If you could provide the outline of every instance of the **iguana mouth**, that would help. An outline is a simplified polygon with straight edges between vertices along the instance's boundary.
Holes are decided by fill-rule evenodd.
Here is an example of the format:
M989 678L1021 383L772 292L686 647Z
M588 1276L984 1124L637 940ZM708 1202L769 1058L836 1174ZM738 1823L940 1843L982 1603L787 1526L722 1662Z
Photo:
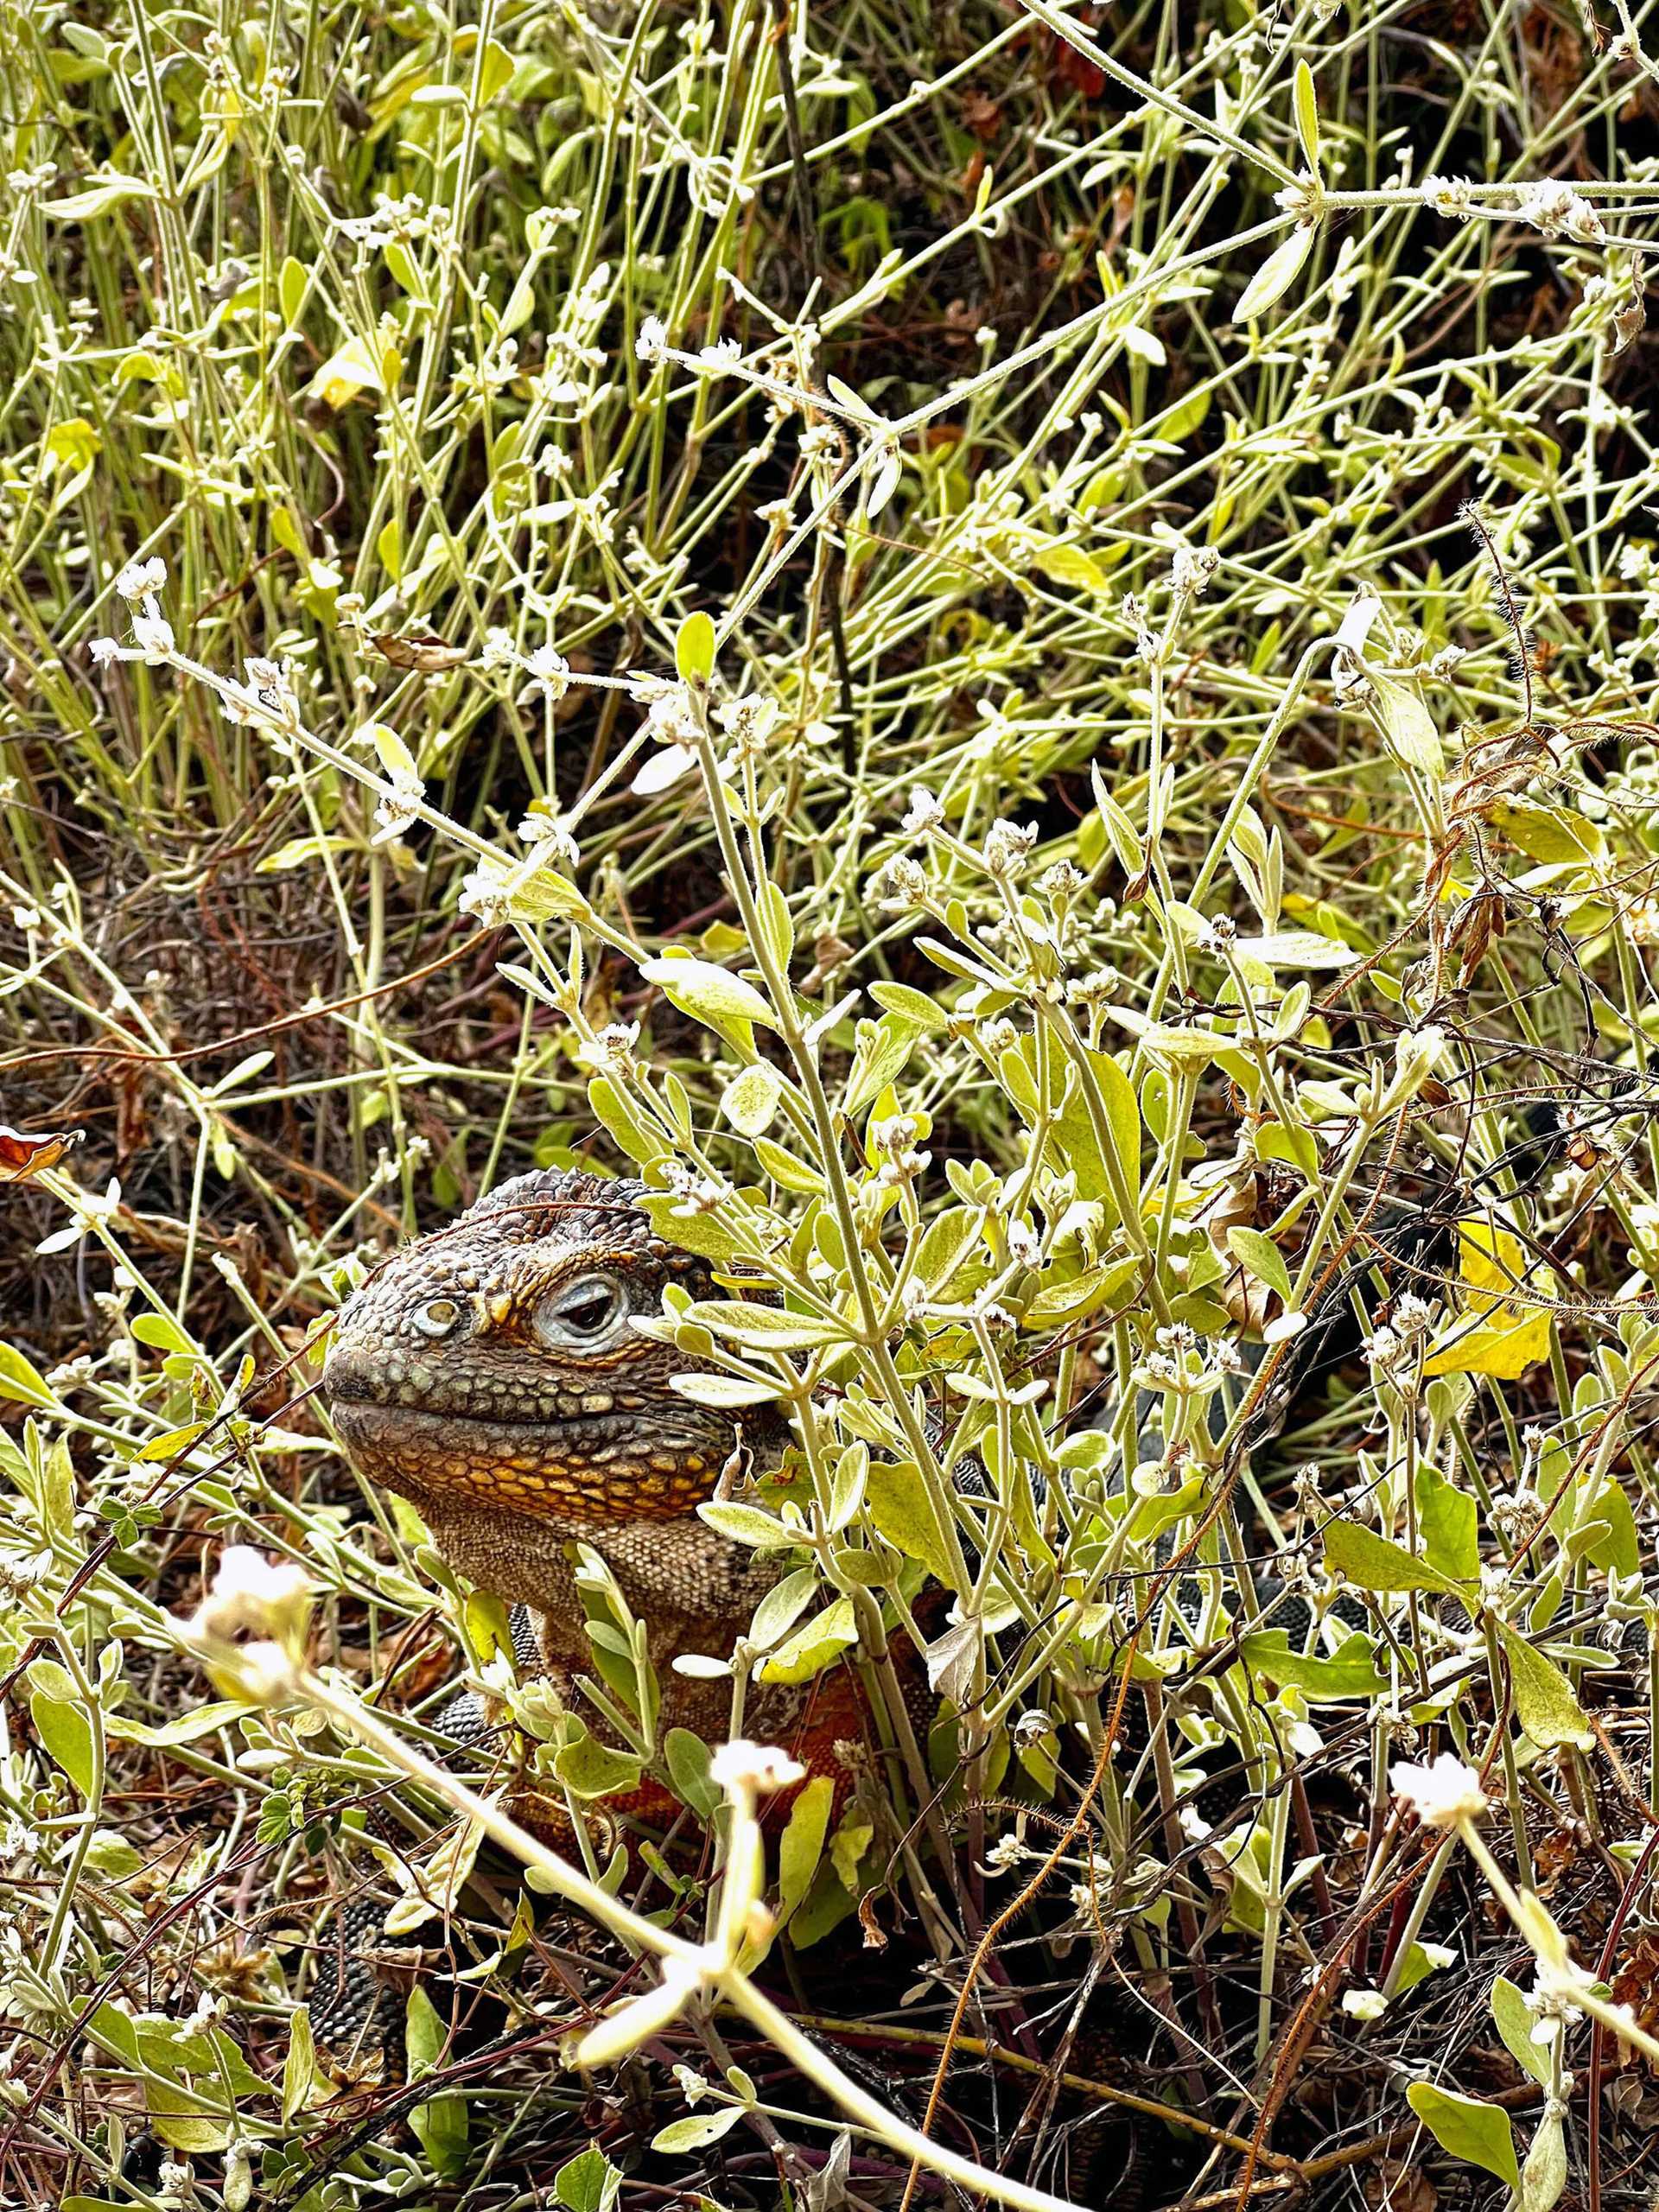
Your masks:
M348 1395L332 1398L333 1416L342 1443L365 1475L414 1499L471 1500L479 1508L588 1524L684 1516L713 1491L720 1474L719 1459L691 1437L671 1438L622 1413L513 1417L411 1406L400 1402Z

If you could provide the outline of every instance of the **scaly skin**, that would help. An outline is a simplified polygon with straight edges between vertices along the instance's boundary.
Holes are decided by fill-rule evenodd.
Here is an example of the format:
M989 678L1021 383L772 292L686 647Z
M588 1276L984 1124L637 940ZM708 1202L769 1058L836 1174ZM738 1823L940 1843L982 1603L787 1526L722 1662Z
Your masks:
M341 1312L324 1371L323 1388L340 1440L361 1474L415 1504L448 1564L488 1592L531 1609L547 1672L586 1721L605 1733L575 1688L575 1677L594 1670L571 1557L578 1539L601 1554L648 1635L662 1689L661 1730L683 1726L712 1741L728 1734L729 1686L677 1675L669 1662L682 1651L727 1656L776 1573L777 1554L735 1547L696 1517L737 1447L775 1461L784 1433L772 1420L701 1408L668 1388L683 1357L633 1329L631 1317L656 1316L669 1282L705 1295L712 1287L706 1262L659 1239L638 1206L639 1183L550 1170L509 1181L447 1229L417 1242L381 1268ZM857 1734L849 1679L839 1672L834 1686L752 1688L745 1732L817 1751L822 1771L832 1737Z

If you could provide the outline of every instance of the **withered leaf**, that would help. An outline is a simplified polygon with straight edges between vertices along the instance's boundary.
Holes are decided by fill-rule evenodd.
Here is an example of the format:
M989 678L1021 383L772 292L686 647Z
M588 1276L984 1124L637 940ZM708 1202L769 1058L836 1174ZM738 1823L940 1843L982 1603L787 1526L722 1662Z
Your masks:
M22 1133L0 1123L0 1183L25 1181L58 1165L85 1135L80 1129L41 1134Z
M469 651L431 635L416 635L405 638L390 632L374 635L371 641L384 658L395 667L426 673L442 672L465 664L471 657Z

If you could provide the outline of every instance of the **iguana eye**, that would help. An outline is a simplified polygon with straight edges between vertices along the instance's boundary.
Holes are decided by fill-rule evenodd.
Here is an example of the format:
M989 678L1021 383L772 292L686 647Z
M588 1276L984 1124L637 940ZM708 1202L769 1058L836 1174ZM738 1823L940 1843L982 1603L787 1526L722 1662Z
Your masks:
M411 1318L416 1329L430 1338L442 1338L452 1331L460 1315L460 1307L454 1300L444 1297L428 1302L416 1310Z
M627 1313L626 1300L620 1285L610 1274L593 1274L569 1282L543 1303L534 1317L534 1328L543 1342L557 1346L576 1344L591 1345L613 1334Z

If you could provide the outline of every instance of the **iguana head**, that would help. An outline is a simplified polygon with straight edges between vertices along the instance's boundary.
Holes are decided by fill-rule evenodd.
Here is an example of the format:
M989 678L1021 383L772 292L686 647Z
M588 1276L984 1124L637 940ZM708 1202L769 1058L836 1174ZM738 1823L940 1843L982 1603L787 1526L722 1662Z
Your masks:
M321 1382L339 1435L360 1472L452 1522L469 1510L584 1527L685 1516L712 1491L734 1443L732 1417L690 1402L668 1387L684 1358L633 1328L634 1318L658 1315L664 1287L677 1281L700 1294L710 1286L707 1263L658 1237L639 1205L642 1185L575 1172L541 1171L506 1183L447 1228L420 1240L381 1267L340 1312Z

